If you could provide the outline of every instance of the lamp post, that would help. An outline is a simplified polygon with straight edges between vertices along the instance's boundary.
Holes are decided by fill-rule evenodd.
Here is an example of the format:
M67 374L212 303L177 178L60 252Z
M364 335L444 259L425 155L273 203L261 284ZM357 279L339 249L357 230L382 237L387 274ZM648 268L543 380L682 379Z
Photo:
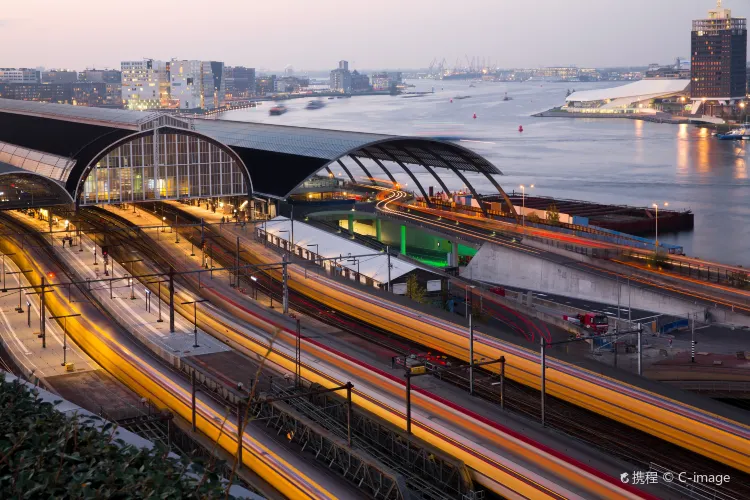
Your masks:
M165 232L165 226L166 216L163 216L162 219L162 226L161 231L162 233Z
M18 306L15 310L19 313L23 313L22 302L22 289L21 280L19 276L18 280L18 284L19 300ZM4 273L7 274L24 274L34 272L31 270L21 270L17 271Z
M523 228L525 232L525 189L526 189L525 185L521 185L520 187L522 191L522 214ZM530 188L535 188L534 184L530 184Z
M175 243L178 244L179 244L180 240L179 239L179 235L177 226L178 222L178 215L179 214L175 213L175 223L174 227L175 235Z
M60 366L66 366L67 364L66 351L67 353L67 337L66 333L67 331L66 325L67 327L67 318L72 317L78 317L82 315L80 313L71 314L58 316L50 316L49 319L64 319L63 330L63 336L64 340L63 345L63 361Z
M130 299L135 300L136 298L134 294L134 286L133 277L134 275L133 264L137 262L142 262L143 259L135 259L121 262L121 264L130 264L130 274L129 283L131 290L131 295ZM114 272L114 265L113 270Z
M278 233L290 233L290 231L288 230L279 230ZM290 245L288 251L292 252L291 243Z
M2 280L3 278L2 291L3 293L7 292L6 281L6 276L5 257L8 256L12 256L17 255L14 253L10 253L6 254L2 254L2 273L3 275Z
M316 255L319 255L319 244L308 244L307 247L316 247ZM318 260L316 256L315 262L317 263Z
M182 305L187 305L191 304L194 305L194 343L193 348L198 348L199 346L197 340L197 303L207 302L209 299L198 299L198 300L182 302Z
M652 205L655 209L655 245L657 253L658 253L658 249L659 245L658 240L658 209L659 207L657 203L653 203ZM668 206L668 202L665 202L664 205L666 207Z

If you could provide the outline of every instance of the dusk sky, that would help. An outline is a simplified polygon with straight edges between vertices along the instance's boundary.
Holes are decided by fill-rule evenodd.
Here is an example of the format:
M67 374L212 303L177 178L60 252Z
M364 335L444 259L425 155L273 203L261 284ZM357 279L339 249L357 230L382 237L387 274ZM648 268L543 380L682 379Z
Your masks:
M426 68L434 58L447 60L448 67L473 56L488 59L500 67L571 65L600 67L672 62L676 56L689 57L691 19L705 17L716 0L381 0L374 2L359 0L274 1L240 0L175 0L108 2L89 0L4 0L0 12L0 67L58 67L76 69L110 67L119 68L119 61L146 57L220 60L230 64L276 69L291 65L298 71L333 69L339 59L349 59L351 68ZM724 6L732 9L734 17L750 17L750 0L724 0Z

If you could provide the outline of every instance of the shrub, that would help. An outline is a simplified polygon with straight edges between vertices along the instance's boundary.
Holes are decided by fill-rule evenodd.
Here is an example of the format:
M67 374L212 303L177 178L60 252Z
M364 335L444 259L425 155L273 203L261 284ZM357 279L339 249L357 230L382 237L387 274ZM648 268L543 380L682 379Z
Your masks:
M98 427L94 425L97 421L94 417L83 415L70 417L56 410L53 404L36 398L29 387L17 381L6 381L4 373L0 373L0 419L3 429L0 438L0 498L156 498L179 499L225 498L226 493L220 477L198 460L192 462L186 456L179 459L169 456L166 448L159 445L152 449L140 449L114 438L116 426L110 422Z

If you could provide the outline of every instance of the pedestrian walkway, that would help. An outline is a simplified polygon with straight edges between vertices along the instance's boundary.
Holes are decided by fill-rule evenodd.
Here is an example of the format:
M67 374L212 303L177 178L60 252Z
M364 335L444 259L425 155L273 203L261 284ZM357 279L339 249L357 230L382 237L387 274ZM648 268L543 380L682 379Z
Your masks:
M29 282L10 257L5 257L4 268L5 279L3 289L10 290L6 292L0 291L0 337L6 350L10 355L17 366L30 381L37 377L45 385L46 378L99 369L98 365L85 353L65 336L61 325L54 320L46 319L46 348L39 336L41 328L40 321L40 294L26 295L32 290L11 290L20 286L30 286ZM65 357L68 367L63 364L63 346L67 347ZM47 318L51 314L47 311Z
M105 276L105 266L100 246L96 246L96 261L94 257L94 243L86 234L82 235L82 249L74 239L74 246L63 245L64 234L56 234L53 238L53 249L60 259L68 265L76 281L88 281L88 287L101 305L124 327L152 349L178 357L226 351L228 347L199 328L195 336L193 324L177 314L175 318L175 332L169 332L168 282L160 283L161 301L158 293L154 294L136 280L129 279L130 272L122 265L109 258ZM175 285L175 303L200 299L189 292ZM43 231L46 227L44 222L19 214L15 216ZM52 282L67 282L67 278L58 277ZM166 276L162 278L153 278L153 282L165 280Z

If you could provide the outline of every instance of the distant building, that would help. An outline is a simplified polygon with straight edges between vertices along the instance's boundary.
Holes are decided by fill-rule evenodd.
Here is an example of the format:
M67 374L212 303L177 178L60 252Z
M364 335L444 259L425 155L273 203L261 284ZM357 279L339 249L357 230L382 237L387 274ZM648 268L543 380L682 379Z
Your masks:
M372 90L382 91L391 89L391 87L402 83L402 76L401 72L382 72L373 74L371 78Z
M575 113L598 114L647 114L655 115L659 110L672 113L684 111L689 101L690 79L645 79L617 87L574 92L566 98L566 104L560 110Z
M275 92L275 87L276 75L264 76L256 77L256 94L261 96Z
M226 92L224 77L224 63L215 61L181 60L172 60L170 64L170 104L181 109L215 109L224 104Z
M352 89L352 76L348 68L348 61L341 60L337 69L330 72L330 90L336 92L347 93L351 93Z
M371 90L370 84L370 80L368 76L364 74L360 74L357 70L354 70L351 75L351 92L365 92Z
M75 83L78 79L78 74L76 71L66 70L51 70L42 72L41 77L41 83Z
M120 70L109 70L87 69L78 73L78 80L82 82L103 83L121 83L122 75Z
M700 106L701 101L714 100L703 107L713 107L713 112L722 107L732 105L734 99L744 98L747 90L747 26L745 18L733 18L729 9L721 8L721 1L716 9L710 11L707 19L693 20L691 39L691 97Z
M27 68L0 68L0 82L9 83L41 83L41 76L39 70Z
M309 84L309 79L292 76L284 76L286 77L277 78L274 83L274 91L278 93L290 93L299 92L302 88L306 88Z
M672 66L657 66L646 71L645 78L652 79L690 79L691 73L690 68L679 68Z
M139 110L169 107L170 93L170 63L151 59L133 61L125 61L121 62L122 82L121 94L124 105L127 109Z
M256 91L256 85L255 68L249 68L241 66L225 66L225 82L227 95L237 98L249 97L255 95Z

